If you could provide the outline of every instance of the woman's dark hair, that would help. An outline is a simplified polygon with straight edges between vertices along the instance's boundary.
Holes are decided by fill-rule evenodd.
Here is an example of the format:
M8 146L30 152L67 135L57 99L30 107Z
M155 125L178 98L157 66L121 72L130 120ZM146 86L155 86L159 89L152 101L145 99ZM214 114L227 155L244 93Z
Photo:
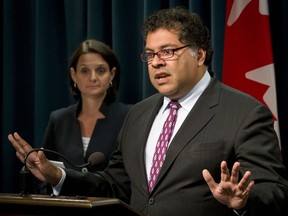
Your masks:
M69 71L71 67L76 71L77 65L79 59L82 54L92 53L96 53L102 56L103 59L107 62L109 66L109 70L110 70L115 67L116 68L116 72L113 81L112 79L112 84L108 90L106 95L104 101L108 103L114 102L117 98L117 93L119 88L120 80L120 65L118 60L116 56L112 50L109 46L99 41L92 39L88 39L84 41L83 41L75 51L71 57L70 60ZM81 100L81 93L78 88L78 87L74 85L74 82L70 75L70 86L72 90L74 98L77 100Z

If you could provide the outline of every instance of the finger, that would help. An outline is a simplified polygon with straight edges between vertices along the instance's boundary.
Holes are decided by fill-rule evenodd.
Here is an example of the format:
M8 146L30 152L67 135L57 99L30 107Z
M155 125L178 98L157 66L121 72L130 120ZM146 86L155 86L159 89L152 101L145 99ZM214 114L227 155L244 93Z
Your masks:
M14 135L14 138L20 148L21 148L22 152L19 152L25 154L23 155L27 155L27 153L29 153L32 149L32 148L20 135L16 132L12 135Z
M231 174L231 178L230 178L232 183L237 184L238 184L239 174L240 167L240 163L239 162L235 162L232 168Z
M20 148L19 144L18 143L12 134L9 134L8 137L8 139L12 145L17 151L19 147Z
M226 161L222 161L220 165L221 169L221 181L228 181L230 180L230 176L229 169L228 169Z
M16 151L16 155L19 160L23 163L24 163L25 157L22 153L21 155L18 151Z
M246 192L249 194L254 187L254 183L255 184L253 180L248 184L248 185L246 189Z
M37 154L40 162L48 161L47 160L47 159L45 155L44 151L38 151Z
M16 155L20 160L24 157L25 157L26 154L24 150L13 135L11 134L9 134L8 137L8 139L17 152L16 151Z
M32 147L23 139L22 138L17 132L14 132L13 135L11 134L8 135L8 139L11 143L13 147L14 147L16 151L16 155L20 160L23 163L25 163L26 157L28 153L32 150Z
M247 200L250 194L250 193L254 186L254 181L251 181L246 188L242 193L241 197L243 197L241 198Z
M217 185L209 171L206 169L205 168L202 172L202 175L204 179L208 185L211 191L213 192L215 189Z
M41 166L43 162L43 160L44 160L48 161L47 160L43 152L44 151L40 151L36 152L33 152L30 154L29 155L26 159L27 159L26 164L30 170L31 169L37 167L38 170L40 166L41 168Z
M250 192L249 187L249 186L252 181L251 177L251 173L250 171L246 171L242 178L239 182L238 184L238 188L242 191L245 192L245 190L247 190L247 187Z

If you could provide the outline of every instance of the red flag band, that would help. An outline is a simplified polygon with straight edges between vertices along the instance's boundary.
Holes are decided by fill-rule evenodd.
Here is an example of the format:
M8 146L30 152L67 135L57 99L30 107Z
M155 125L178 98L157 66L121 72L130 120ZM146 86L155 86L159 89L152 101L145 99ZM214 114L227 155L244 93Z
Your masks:
M274 64L272 52L269 17L268 0L227 0L226 11L225 37L224 44L224 59L222 81L228 85L247 93L251 95L264 104L267 105L273 114L274 120L274 128L280 140L276 93L275 79Z

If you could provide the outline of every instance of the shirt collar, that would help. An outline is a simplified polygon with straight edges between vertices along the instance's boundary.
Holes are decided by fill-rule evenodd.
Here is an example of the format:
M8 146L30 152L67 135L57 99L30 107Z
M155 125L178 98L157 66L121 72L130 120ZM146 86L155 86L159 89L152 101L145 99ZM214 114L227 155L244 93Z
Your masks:
M203 76L198 82L183 98L179 99L179 103L181 104L181 107L187 110L191 110L191 109L197 100L209 84L211 80L211 77L207 69ZM163 104L161 109L160 112L164 112L167 108L170 101L171 101L168 97L164 97Z

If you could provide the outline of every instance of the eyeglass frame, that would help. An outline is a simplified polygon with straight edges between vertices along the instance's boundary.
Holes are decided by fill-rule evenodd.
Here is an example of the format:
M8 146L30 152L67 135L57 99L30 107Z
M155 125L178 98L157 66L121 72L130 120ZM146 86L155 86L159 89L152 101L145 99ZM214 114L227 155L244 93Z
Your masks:
M189 46L191 46L190 43L189 45L185 45L177 48L171 49L164 49L160 50L157 52L149 52L147 53L146 51L142 53L141 53L140 57L143 62L149 62L153 60L156 55L157 55L158 58L162 60L167 60L173 57L175 52L181 49L183 49ZM161 57L161 51L162 53L164 52L168 52L166 51L171 52L171 56L167 57ZM147 54L152 55L152 56L153 57L148 60ZM147 60L143 59L144 58L142 57L146 55ZM160 53L160 57L159 55Z

